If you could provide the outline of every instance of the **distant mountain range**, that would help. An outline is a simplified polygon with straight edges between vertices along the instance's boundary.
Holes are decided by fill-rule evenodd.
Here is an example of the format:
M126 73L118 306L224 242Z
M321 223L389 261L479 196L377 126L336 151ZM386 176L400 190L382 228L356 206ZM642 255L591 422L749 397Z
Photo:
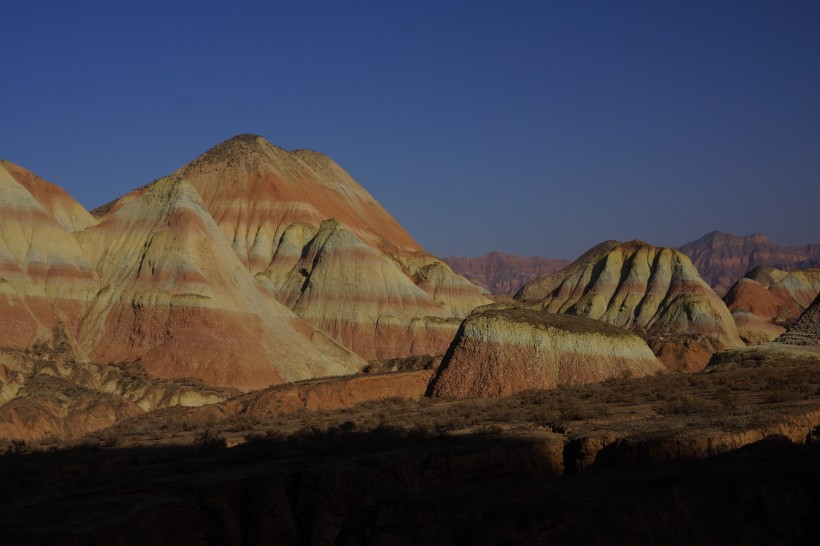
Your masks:
M497 251L493 251L484 256L475 258L468 258L451 256L442 258L455 272L459 273L475 284L484 288L493 293L513 295L525 284L541 275L553 273L569 265L572 261L564 259L552 259L535 256L528 257L516 255L510 255Z
M785 247L777 244L765 235L759 233L743 236L717 231L713 231L694 241L685 244L678 248L691 259L705 281L723 297L735 282L756 267L768 266L787 271L820 266L820 243ZM553 273L570 264L570 260L510 255L494 250L483 257L469 258L453 256L442 258L451 268L476 284L496 294L514 295L523 285L539 276Z
M746 236L740 236L725 232L713 231L696 240L678 248L689 256L703 278L722 296L726 294L731 286L741 277L754 268L761 266L770 266L787 271L820 266L820 244L782 247L763 234L757 233Z

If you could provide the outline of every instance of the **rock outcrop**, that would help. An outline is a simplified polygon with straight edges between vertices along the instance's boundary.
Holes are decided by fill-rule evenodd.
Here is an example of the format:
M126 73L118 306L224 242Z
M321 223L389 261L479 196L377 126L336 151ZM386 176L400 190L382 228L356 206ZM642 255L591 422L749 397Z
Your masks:
M592 318L617 326L642 332L649 337L663 339L662 343L650 344L666 365L672 369L698 370L705 366L713 348L734 348L742 344L730 312L714 291L701 279L688 257L675 249L655 247L640 241L626 242L608 241L593 248L566 268L554 274L541 277L524 286L515 297L529 306L549 312L575 315ZM675 344L680 350L661 350L667 341ZM709 351L699 350L698 346L709 346Z
M734 317L741 337L749 344L765 343L773 340L785 331L811 303L820 291L820 269L815 268L788 272L769 267L757 267L736 282L725 296L724 301Z
M140 360L151 378L193 378L210 385L231 387L243 390L256 389L278 383L328 375L351 374L366 363L285 308L253 279L236 255L191 185L175 177L159 180L107 214L99 224L76 234L85 254L94 265L102 287L87 312L78 337L83 352L99 362Z
M590 319L523 309L508 308L490 310L473 314L463 322L431 386L430 394L435 397L473 397L506 396L523 390L553 388L557 386L594 382L620 376L640 376L657 373L665 369L655 357L642 339L628 331Z
M307 150L288 152L255 135L240 135L218 145L175 173L192 184L241 262L262 285L302 317L366 359L382 359L415 355L444 353L461 320L473 307L490 303L481 290L450 270L446 264L425 252L380 204L329 157ZM109 215L147 190L142 188L95 212Z
M475 258L453 257L442 258L455 272L460 274L475 284L495 294L506 294L510 296L515 295L523 285L541 275L553 273L569 265L570 261L563 259L551 259L535 256L529 257L505 254L497 251L493 251L484 256Z
M713 231L696 240L682 246L678 249L689 256L703 278L722 296L726 294L735 281L749 271L760 266L770 266L785 270L797 269L820 266L820 245L808 245L789 247L782 247L761 233L743 236L717 231Z
M789 328L786 332L776 339L777 343L793 345L814 346L820 345L820 296L819 294L800 317L796 323Z

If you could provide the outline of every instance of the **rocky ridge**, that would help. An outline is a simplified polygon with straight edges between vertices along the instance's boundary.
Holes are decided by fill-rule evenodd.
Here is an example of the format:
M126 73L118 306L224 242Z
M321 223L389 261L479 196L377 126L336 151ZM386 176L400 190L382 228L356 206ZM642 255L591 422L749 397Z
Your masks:
M793 325L784 333L776 339L777 343L792 345L809 346L820 346L820 295L818 295L812 303L806 309L794 325Z

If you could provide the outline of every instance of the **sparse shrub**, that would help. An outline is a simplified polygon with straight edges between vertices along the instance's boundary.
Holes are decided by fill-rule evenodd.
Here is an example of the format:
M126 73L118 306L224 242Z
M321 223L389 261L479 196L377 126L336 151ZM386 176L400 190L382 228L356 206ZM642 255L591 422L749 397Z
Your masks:
M205 429L194 439L194 445L202 452L211 452L226 448L227 444L225 438L218 434L213 432L209 429Z

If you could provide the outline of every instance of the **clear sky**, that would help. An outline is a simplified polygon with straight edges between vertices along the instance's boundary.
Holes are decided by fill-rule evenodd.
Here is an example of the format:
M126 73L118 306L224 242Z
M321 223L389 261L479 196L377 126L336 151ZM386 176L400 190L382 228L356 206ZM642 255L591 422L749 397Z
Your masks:
M820 1L654 1L354 2L63 1L3 0L0 18L0 155L58 184L90 209L174 170L217 143L239 133L256 133L287 149L308 148L327 153L364 185L422 245L435 254L473 256L495 249L521 254L572 258L603 239L639 239L674 247L716 229L742 234L762 231L784 245L820 241Z

